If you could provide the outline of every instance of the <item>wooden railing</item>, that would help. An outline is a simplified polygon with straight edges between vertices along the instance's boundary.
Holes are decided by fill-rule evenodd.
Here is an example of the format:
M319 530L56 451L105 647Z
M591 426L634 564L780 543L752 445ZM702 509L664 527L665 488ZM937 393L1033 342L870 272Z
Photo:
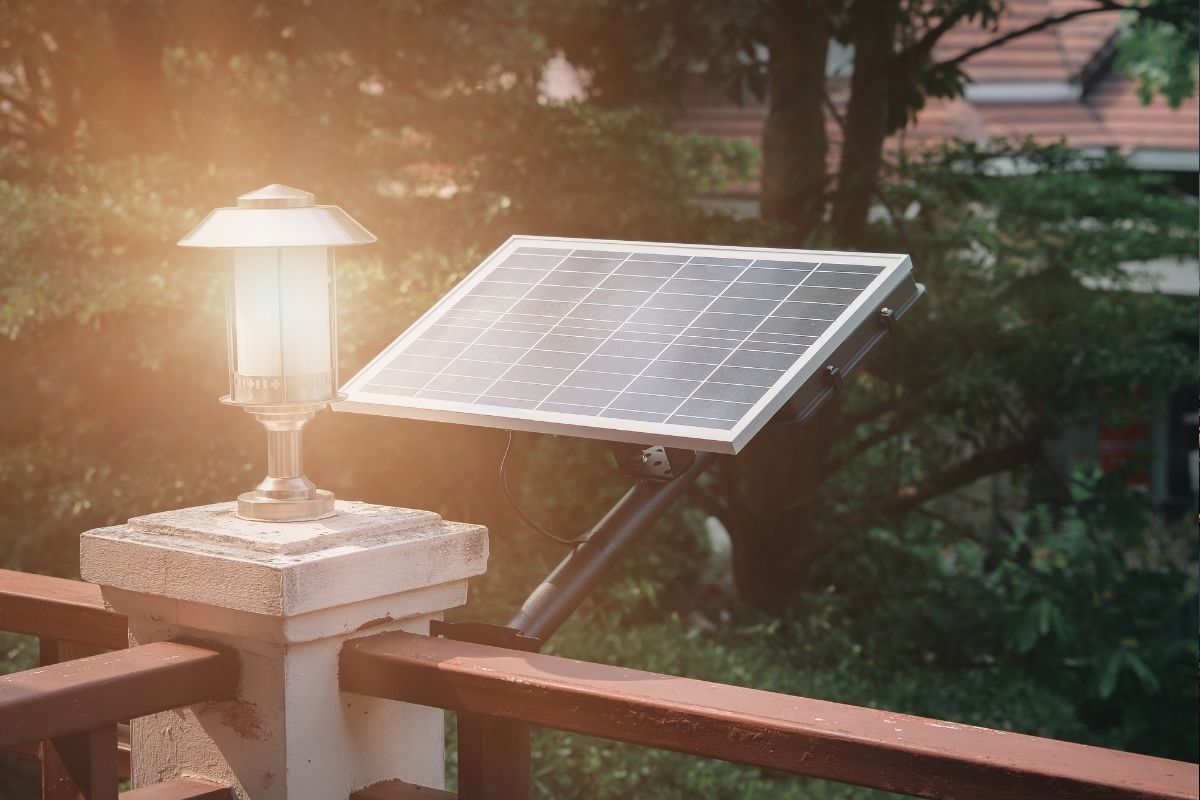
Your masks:
M857 707L482 645L395 632L355 639L343 648L340 659L341 690L446 709L460 714L460 794L390 782L355 792L353 800L521 798L527 790L527 764L495 756L485 770L476 751L463 748L464 719L476 725L536 725L928 798L1052 798L1198 800L1200 775L1197 765ZM0 678L0 748L38 755L31 742L42 739L43 798L116 799L120 769L119 722L139 715L234 696L237 670L234 655L196 643L164 642L125 649L125 619L105 609L96 588L82 583L0 570L0 629L39 636L43 661L68 660ZM174 780L119 794L122 800L189 800L233 798L229 788L192 780Z
M342 690L446 709L463 714L536 725L927 798L1042 798L1142 798L1198 798L1200 777L1197 765L930 719L482 645L394 632L354 640L343 648L340 664ZM519 798L501 774L491 780L460 785L460 800ZM477 768L464 761L460 740L460 774ZM362 799L388 797L383 786L373 794L359 794Z
M127 649L127 619L106 609L97 586L91 584L0 569L0 629L39 637L39 667L0 677L0 749L42 760L42 800L210 800L233 799L229 788L183 778L119 793L119 781L129 778L129 747L127 719L200 702L234 697L237 687L237 664L235 655L191 642L162 642Z

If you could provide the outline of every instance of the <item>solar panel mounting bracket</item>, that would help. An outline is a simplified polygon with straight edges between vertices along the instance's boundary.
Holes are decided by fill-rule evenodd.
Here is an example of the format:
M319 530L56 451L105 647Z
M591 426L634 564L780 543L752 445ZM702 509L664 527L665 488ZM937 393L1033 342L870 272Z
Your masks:
M668 481L687 471L695 461L696 453L692 450L654 445L650 446L614 442L609 445L618 468L627 476L639 480Z
M457 641L514 649L526 652L539 652L544 643L542 640L524 635L521 631L502 625L473 621L465 621L453 622L441 620L430 620L430 635Z
M787 402L771 421L771 425L797 425L808 421L832 395L842 390L846 380L889 335L896 332L899 320L925 292L924 286L908 277L886 298L876 314L863 321L833 353L822 369L822 383L805 385Z

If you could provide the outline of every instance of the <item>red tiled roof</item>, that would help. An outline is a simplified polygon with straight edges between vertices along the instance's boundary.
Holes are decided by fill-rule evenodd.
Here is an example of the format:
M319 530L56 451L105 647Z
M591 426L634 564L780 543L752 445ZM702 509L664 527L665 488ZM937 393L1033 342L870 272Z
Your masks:
M973 80L979 82L1047 82L1068 83L1076 80L1094 61L1120 28L1119 12L1106 11L1077 17L1019 38L971 58L963 67ZM949 59L1002 35L1019 30L1042 20L1083 8L1094 8L1096 4L1085 0L1008 0L995 29L987 29L977 23L960 23L941 37L933 54L936 60Z
M1031 137L1040 142L1064 141L1079 147L1114 147L1126 153L1143 147L1195 151L1200 137L1200 104L1195 97L1184 101L1179 109L1173 109L1159 96L1148 106L1143 106L1135 91L1136 82L1113 73L1099 80L1082 102L972 103L960 98L952 100L930 99L918 117L918 124L893 137L894 146L917 147L933 145L957 138L983 143L991 139ZM767 111L762 105L695 106L689 109L680 128L715 136L760 141ZM835 121L827 115L827 130L832 143L840 139L840 131Z
M1081 102L971 103L965 100L933 101L919 117L917 126L902 137L905 144L915 146L958 138L981 142L991 139L1031 138L1042 143L1064 141L1073 146L1084 148L1115 148L1127 155L1140 149L1166 149L1195 152L1200 134L1200 105L1194 97L1186 101L1177 109L1172 109L1160 96L1144 107L1136 93L1136 82L1111 72L1098 80Z
M1085 103L1096 113L1121 149L1156 148L1197 151L1200 136L1200 101L1195 97L1185 100L1178 109L1172 109L1162 97L1157 97L1147 106L1143 106L1136 94L1134 81L1111 76L1096 85L1085 99Z
M982 143L989 140L1031 138L1042 143L1062 141L1081 148L1115 148L1128 155L1145 148L1196 153L1200 136L1200 103L1193 97L1174 110L1160 97L1144 107L1135 93L1136 83L1112 71L1106 51L1120 23L1117 14L1101 13L1076 18L1049 31L1029 35L986 52L964 65L976 84L1033 82L1067 84L1077 81L1088 88L1080 100L994 102L930 99L918 115L917 124L891 138L889 148L919 149L958 139ZM948 58L1003 33L1077 7L1091 5L1077 0L1009 0L997 31L986 31L975 25L952 30L943 37L935 57ZM690 107L680 127L685 130L761 142L766 110L760 105L700 105ZM842 135L835 120L826 112L826 123L831 145L833 159ZM1090 74L1099 66L1104 67L1104 74Z

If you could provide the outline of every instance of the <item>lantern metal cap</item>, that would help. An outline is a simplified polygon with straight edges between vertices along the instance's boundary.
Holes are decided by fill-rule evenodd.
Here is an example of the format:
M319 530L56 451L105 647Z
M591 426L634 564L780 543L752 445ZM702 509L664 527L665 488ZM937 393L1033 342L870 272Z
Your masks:
M238 208L286 208L309 207L314 205L314 195L307 191L280 184L270 184L254 191L238 196Z
M178 242L179 246L205 248L343 246L372 243L377 238L337 206L314 205L314 196L309 192L279 184L272 184L240 196L236 207L216 208Z

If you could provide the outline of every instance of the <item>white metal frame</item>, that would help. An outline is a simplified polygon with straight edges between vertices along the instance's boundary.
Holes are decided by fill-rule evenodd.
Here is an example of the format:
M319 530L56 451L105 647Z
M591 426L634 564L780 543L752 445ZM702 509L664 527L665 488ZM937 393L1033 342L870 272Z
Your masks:
M644 242L513 235L341 388L347 399L333 404L334 410L589 438L639 444L652 444L731 454L739 452L804 383L822 367L842 340L860 325L912 269L908 255ZM866 265L884 268L839 317L732 428L727 430L511 408L505 408L373 393L364 389L399 350L423 334L440 316L520 247L605 248L635 248L640 251L680 255L779 257L833 263Z

